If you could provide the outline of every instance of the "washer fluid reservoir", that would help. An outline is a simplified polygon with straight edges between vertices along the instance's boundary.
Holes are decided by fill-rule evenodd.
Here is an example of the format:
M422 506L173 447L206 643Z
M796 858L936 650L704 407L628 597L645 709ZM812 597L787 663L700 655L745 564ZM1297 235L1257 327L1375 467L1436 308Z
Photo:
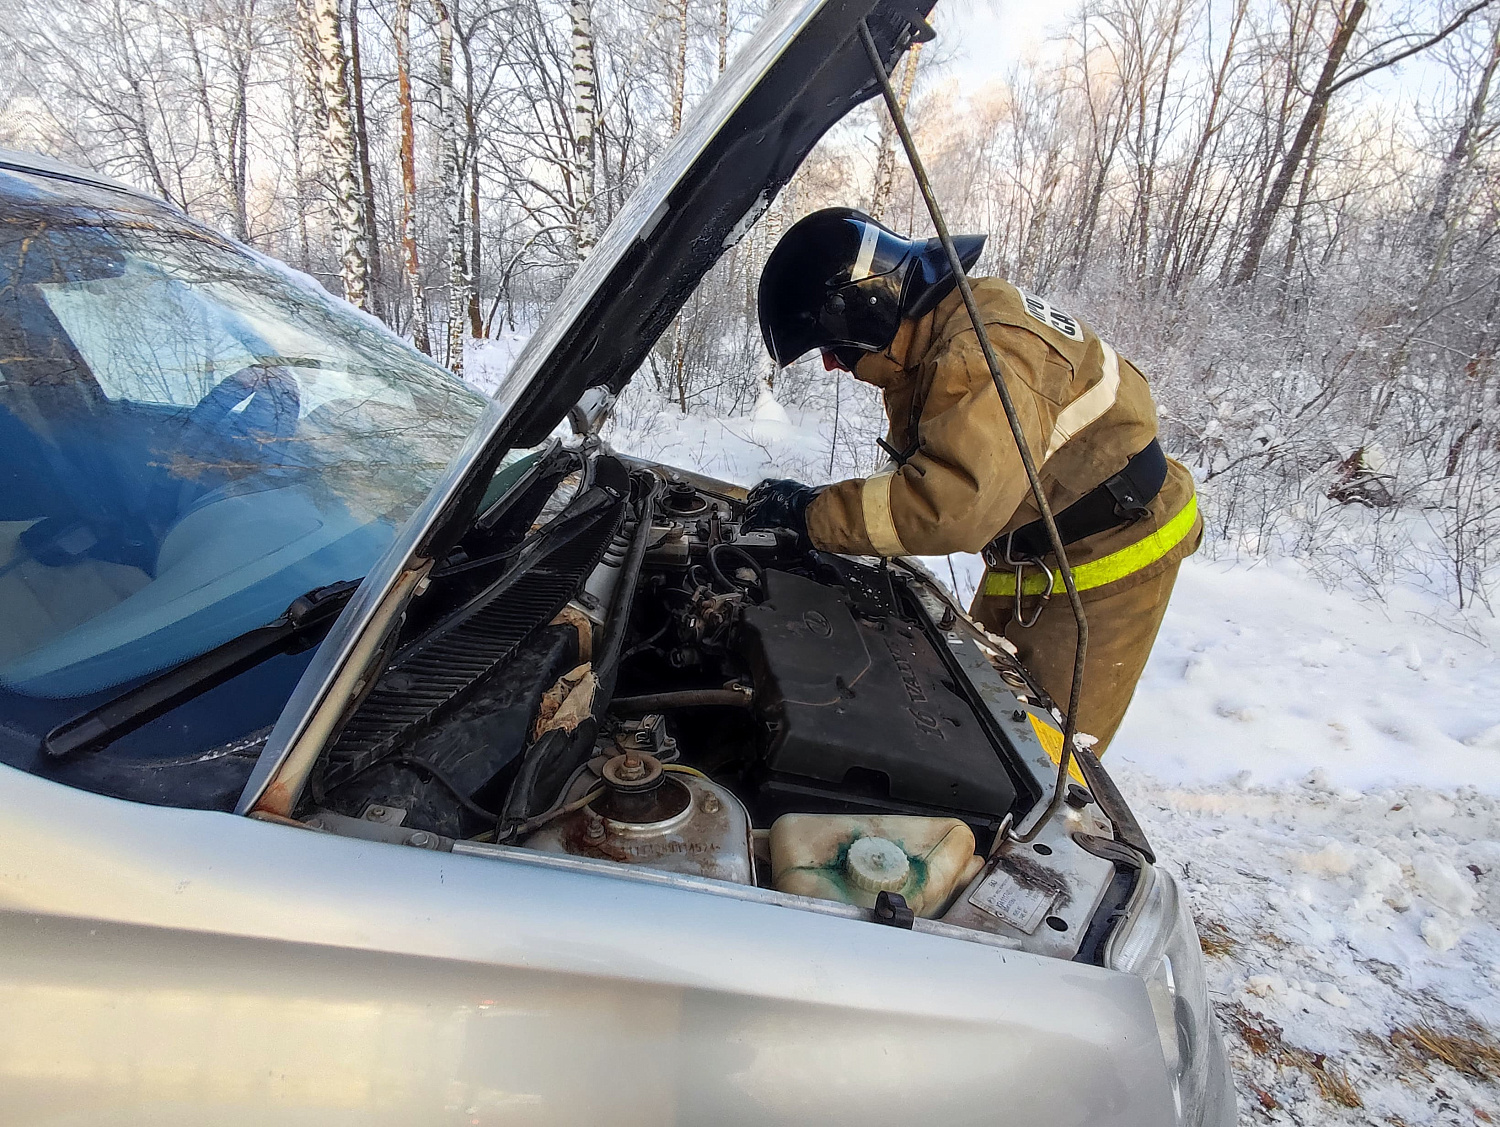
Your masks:
M983 864L974 854L975 842L971 828L957 819L902 816L861 816L787 814L776 820L770 831L773 886L782 892L871 907L881 891L899 893L917 915L930 918L940 914L955 891Z

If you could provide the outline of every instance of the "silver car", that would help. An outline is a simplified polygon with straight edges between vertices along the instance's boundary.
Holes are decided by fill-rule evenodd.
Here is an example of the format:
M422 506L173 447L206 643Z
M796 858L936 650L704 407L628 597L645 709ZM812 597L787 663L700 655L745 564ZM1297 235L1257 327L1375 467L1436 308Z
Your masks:
M0 153L0 1120L7 1123L879 1124L1228 1125L1236 1105L1185 901L1106 775L1089 761L1049 819L1061 743L1057 711L1003 644L979 630L917 564L810 553L780 534L741 530L742 490L612 453L596 434L609 406L702 275L746 231L824 131L876 90L858 32L862 19L889 64L922 32L926 2L790 0L775 11L612 226L490 402L313 285L121 185L35 158Z

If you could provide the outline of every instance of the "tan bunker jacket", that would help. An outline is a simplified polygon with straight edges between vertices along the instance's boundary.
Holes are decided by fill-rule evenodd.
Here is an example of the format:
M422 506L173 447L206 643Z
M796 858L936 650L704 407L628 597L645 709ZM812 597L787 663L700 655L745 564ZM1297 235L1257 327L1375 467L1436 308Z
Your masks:
M806 512L809 537L816 546L841 553L887 556L977 552L998 535L1028 524L1039 516L999 398L961 297L956 291L915 324L904 356L870 355L861 362L855 377L881 388L890 425L888 443L908 458L869 478L840 482L823 490ZM1144 376L1087 326L1062 310L999 279L976 279L973 288L1053 511L1058 513L1118 472L1157 435L1156 410ZM1068 546L1068 555L1089 614L1091 640L1078 727L1107 743L1122 717L1151 647L1180 561L1198 547L1202 529L1190 473L1171 460L1166 481L1141 521L1117 526ZM1065 706L1072 669L1074 626L1059 578L1032 629L1014 622L1016 572L988 571L974 605L975 615L991 629L1010 636L1053 697ZM1029 618L1048 583L1047 572L1033 566L1022 574L1023 605Z

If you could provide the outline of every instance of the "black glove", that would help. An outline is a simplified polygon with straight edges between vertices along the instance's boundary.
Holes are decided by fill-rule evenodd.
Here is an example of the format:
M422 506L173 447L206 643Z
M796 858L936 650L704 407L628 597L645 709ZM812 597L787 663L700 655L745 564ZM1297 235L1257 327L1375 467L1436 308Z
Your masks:
M786 529L795 533L802 548L811 547L806 528L806 511L809 504L820 493L818 489L790 479L769 479L757 484L748 494L746 511L740 527L744 531L763 529Z

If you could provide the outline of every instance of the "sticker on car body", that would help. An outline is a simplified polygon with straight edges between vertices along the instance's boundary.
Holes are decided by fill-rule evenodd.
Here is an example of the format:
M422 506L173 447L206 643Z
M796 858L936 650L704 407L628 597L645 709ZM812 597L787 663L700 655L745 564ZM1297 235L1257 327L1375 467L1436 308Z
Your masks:
M997 867L969 897L969 902L981 910L1028 934L1033 933L1056 903L1059 895L1057 891L1025 883L1003 867Z

